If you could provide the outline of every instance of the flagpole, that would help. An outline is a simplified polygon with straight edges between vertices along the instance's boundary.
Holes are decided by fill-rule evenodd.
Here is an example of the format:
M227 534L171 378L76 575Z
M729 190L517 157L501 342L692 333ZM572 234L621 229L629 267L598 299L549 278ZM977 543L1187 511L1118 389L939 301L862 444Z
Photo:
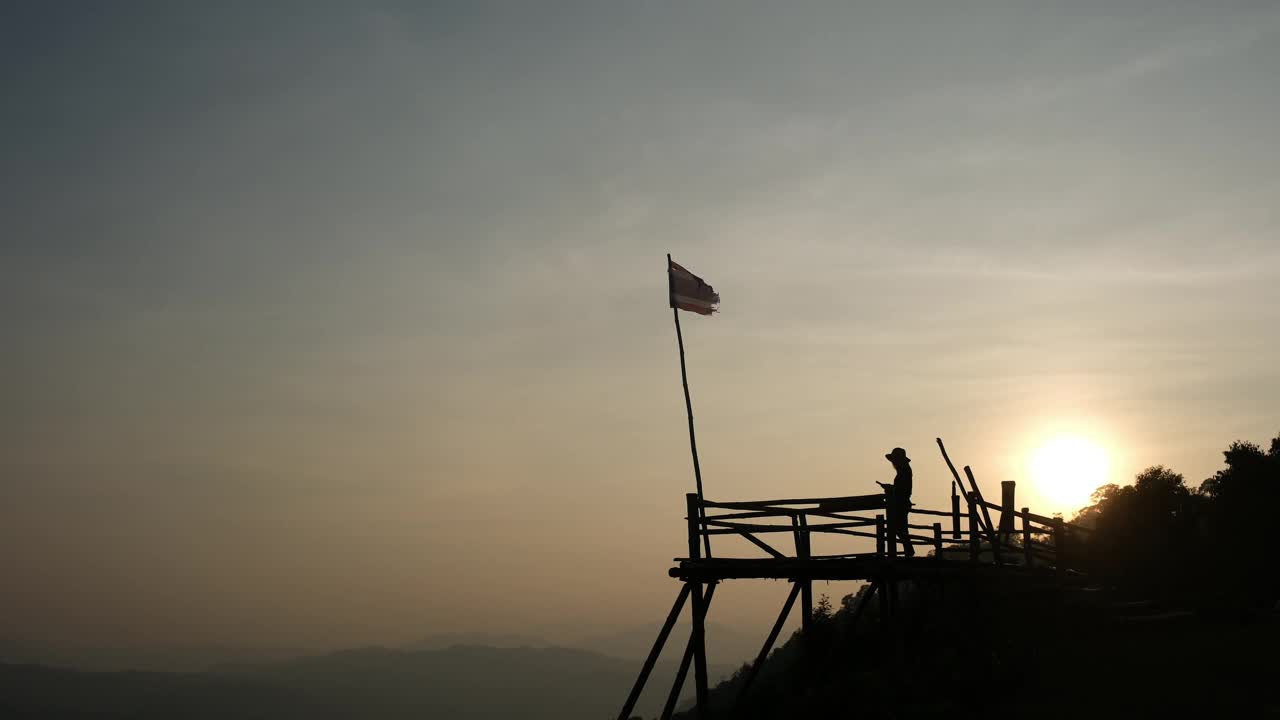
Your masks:
M679 315L679 309L675 306L672 294L671 262L671 255L667 254L668 263L667 268L669 283L669 300L671 304L677 337L681 369L681 376L687 415L690 445L695 475L697 495L699 500L699 523L705 531L705 512L702 505L703 499L703 488L698 455L692 407L687 377L686 361ZM709 536L704 532L703 536L705 557L710 558L711 554L709 543Z

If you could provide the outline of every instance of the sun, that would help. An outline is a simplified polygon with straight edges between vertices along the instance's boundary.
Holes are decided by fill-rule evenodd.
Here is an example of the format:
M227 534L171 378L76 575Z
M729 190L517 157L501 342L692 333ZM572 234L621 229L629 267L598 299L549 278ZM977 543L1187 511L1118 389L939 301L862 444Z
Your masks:
M1078 436L1062 435L1054 438L1039 447L1030 458L1030 476L1040 495L1055 505L1055 509L1067 512L1078 510L1088 505L1093 491L1107 482L1109 464L1106 451L1097 444Z

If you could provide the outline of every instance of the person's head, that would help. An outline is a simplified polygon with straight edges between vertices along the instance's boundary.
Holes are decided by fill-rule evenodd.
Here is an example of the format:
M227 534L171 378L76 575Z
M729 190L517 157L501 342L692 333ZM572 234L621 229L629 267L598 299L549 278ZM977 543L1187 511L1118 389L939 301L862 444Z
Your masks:
M900 447L896 447L889 453L885 455L886 459L890 461L895 467L900 467L908 465L910 463L910 459L908 458L904 449Z

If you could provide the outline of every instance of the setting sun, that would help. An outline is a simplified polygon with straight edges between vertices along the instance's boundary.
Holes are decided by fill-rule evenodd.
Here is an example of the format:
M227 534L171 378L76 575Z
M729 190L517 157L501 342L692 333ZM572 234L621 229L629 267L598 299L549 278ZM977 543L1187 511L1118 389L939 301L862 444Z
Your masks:
M1107 482L1108 466L1107 453L1097 444L1077 436L1064 435L1056 437L1039 447L1030 458L1030 476L1039 493L1062 510L1068 512L1077 510L1087 505L1094 490Z

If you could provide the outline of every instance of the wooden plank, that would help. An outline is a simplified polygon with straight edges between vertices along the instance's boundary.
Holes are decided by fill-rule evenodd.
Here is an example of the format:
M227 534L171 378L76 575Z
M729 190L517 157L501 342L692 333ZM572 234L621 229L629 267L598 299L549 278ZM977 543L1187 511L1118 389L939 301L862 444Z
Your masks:
M933 527L934 531L934 535L933 540L936 557L941 557L943 550L942 528L941 523L934 523Z
M791 533L795 531L792 525L770 524L742 523L727 521L706 520L708 526L718 529L725 529L735 532L741 531L766 533L771 532L784 532ZM873 522L860 520L835 523L820 523L807 526L810 532L823 532L831 529L865 527L870 526Z
M950 517L951 513L948 511L943 511L920 509L914 507L909 510L909 514L913 514L942 517Z
M668 574L672 577L691 582L708 582L735 579L757 579L831 581L876 579L886 572L886 559L869 556L832 560L811 560L808 565L799 566L791 564L783 565L783 561L768 559L760 560L770 565L735 565L714 564L682 565L669 569ZM1022 572L1022 568L1000 567L983 563L927 558L916 558L910 561L898 560L896 573L904 577L970 577L977 573L981 576L1006 576L1013 571Z
M721 515L705 515L705 520L709 522L714 521L721 521L747 519L779 517L788 517L796 512L788 509L776 512L769 510L747 511L728 513Z
M848 514L837 512L821 510L808 510L804 513L811 518L816 517L846 520L863 522L869 525L874 524L874 520L867 516Z
M833 511L810 509L803 510L787 508L775 510L746 511L716 515L705 515L705 519L709 521L721 521L762 518L789 518L802 512L811 517L817 517L846 520L872 522L865 517Z
M874 538L878 536L873 532L858 531L839 529L822 531L827 534L837 534L857 537Z
M877 534L866 530L848 530L840 528L821 530L812 530L831 536L848 536L858 538L875 538ZM713 536L735 536L743 531L731 528L719 528L706 531ZM750 530L755 534L791 532L791 528L783 528L779 529L759 530Z
M1032 513L1025 507L1023 511L1027 519L1046 526L1052 526L1055 521L1055 518Z
M818 510L829 511L851 511L880 509L884 507L884 497L882 493L877 495L853 496L820 501L818 505Z
M704 506L710 508L740 509L745 510L786 505L824 505L831 509L836 509L832 506L841 506L841 510L860 509L865 509L869 510L883 507L883 495L879 494L869 495L846 496L823 498L801 498L749 501L732 501L728 502L712 501L704 501Z
M619 715L619 720L628 720L667 639L690 593L691 583L685 583L678 595L643 665L639 675Z

